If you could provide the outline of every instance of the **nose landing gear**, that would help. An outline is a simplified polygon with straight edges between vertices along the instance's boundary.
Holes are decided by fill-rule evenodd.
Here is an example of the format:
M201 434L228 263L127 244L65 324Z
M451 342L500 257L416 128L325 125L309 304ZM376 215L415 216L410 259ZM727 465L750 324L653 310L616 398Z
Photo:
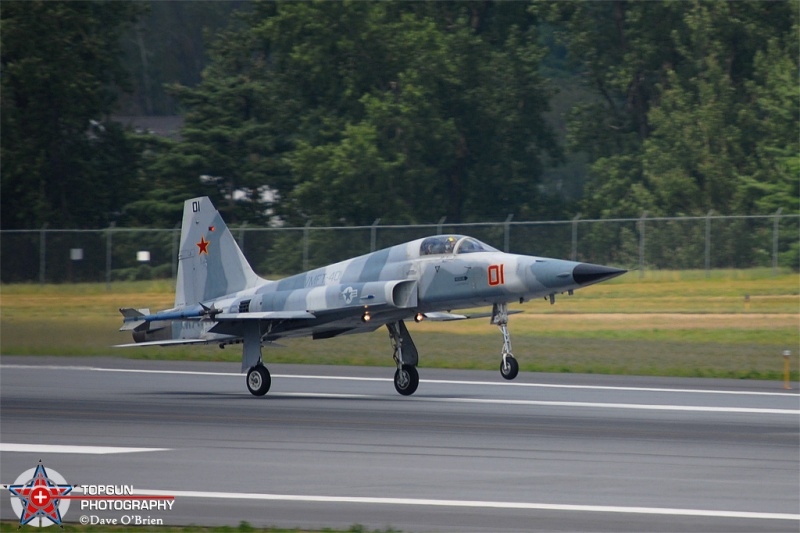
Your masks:
M500 372L502 377L507 380L512 380L517 377L519 370L519 366L517 360L513 357L510 336L507 326L508 324L508 307L506 303L494 304L491 319L491 323L499 327L503 336L502 358L500 366Z

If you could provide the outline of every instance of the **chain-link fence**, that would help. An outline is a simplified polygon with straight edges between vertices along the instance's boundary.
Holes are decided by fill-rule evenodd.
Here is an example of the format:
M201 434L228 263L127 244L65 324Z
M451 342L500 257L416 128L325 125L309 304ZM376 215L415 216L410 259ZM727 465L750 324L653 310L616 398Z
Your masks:
M254 228L245 226L230 228L255 270L263 276L287 275L332 263L410 240L438 233L454 233L471 235L501 250L524 254L570 259L634 269L705 269L771 267L776 271L779 267L800 268L800 215L783 215L779 212L771 215L650 218L645 215L637 219L583 220L578 217L566 221L512 222L457 224L444 223L412 226L380 225L357 227ZM106 282L175 277L180 229L132 229L112 227L104 230L0 230L0 280L4 283L30 282L49 283L72 282Z

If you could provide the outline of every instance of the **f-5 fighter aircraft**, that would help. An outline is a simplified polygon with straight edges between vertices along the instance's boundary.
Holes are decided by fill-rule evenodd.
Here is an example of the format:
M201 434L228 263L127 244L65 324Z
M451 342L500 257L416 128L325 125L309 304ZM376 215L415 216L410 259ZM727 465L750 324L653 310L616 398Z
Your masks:
M271 387L271 375L262 362L261 346L283 338L310 336L317 339L374 331L385 324L391 338L397 370L394 375L394 385L400 395L412 395L418 388L418 353L405 322L426 320L445 321L477 317L451 313L452 310L491 306L491 323L500 327L503 339L500 368L502 377L511 381L520 370L512 351L508 329L509 303L545 297L553 303L556 295L616 277L627 270L578 262L505 253L466 235L439 235L408 242L277 281L269 281L256 275L208 196L185 201L182 224L175 302L174 308L151 314L148 309L120 308L123 318L122 331L132 331L134 342L119 347L194 344L243 344L242 370L250 393L263 397Z

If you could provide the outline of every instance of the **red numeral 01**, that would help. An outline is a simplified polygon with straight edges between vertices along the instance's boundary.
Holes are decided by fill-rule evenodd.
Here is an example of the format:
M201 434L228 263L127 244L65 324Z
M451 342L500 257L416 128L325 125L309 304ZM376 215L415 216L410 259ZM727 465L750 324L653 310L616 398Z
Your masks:
M494 286L501 285L505 283L504 276L504 265L492 265L488 267L488 282L489 286Z

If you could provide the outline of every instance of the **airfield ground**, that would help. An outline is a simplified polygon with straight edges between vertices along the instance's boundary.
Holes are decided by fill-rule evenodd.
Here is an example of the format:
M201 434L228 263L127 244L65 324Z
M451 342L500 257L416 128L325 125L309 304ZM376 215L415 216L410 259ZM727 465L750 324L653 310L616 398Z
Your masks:
M792 380L798 379L798 348L800 344L800 274L784 271L774 277L770 269L713 271L710 277L699 271L631 273L611 281L558 297L554 306L541 299L514 307L525 312L511 317L510 328L514 350L522 371L773 379L784 379L784 350L791 350ZM111 349L112 344L131 342L129 336L117 331L121 323L118 307L162 309L172 306L173 284L167 279L147 282L61 285L3 285L0 289L0 350L1 354L98 355L156 359L239 360L241 351L235 348L199 347ZM420 351L420 367L493 369L498 365L501 342L500 332L485 319L468 321L412 324L410 330ZM283 341L285 348L263 350L267 362L392 366L389 338L383 328L373 333L316 341L301 339Z

